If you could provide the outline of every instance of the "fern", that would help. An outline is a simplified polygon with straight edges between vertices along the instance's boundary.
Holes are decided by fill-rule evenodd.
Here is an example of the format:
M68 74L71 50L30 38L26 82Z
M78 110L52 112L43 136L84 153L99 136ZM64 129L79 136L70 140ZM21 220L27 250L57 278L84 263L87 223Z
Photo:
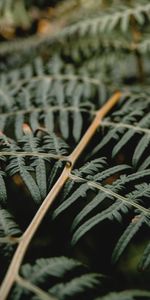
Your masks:
M47 133L41 139L33 135L31 130L25 123L24 125L25 136L19 141L19 145L12 140L7 138L5 135L1 135L1 154L6 154L8 158L6 161L5 172L11 177L18 173L30 192L33 199L36 203L41 202L41 200L47 193L47 179L46 162L52 161L51 167L53 166L53 162L57 157L61 158L66 152L67 145L59 138L58 141L54 134L51 138ZM1 195L2 201L6 196L6 188L3 181ZM50 155L49 153L45 159L47 149L52 151ZM42 139L43 141L43 152L41 152L42 149L40 145ZM34 179L33 175L35 172L36 180ZM27 161L26 156L28 159Z
M84 273L85 271L87 272L87 267L81 263L75 260L64 257L56 257L48 259L40 259L36 261L35 265L32 266L28 264L23 266L21 272L22 276L28 281L29 279L32 284L40 286L40 288L47 282L47 289L46 287L47 294L47 298L48 298L48 294L52 295L49 298L50 300L52 296L57 297L59 299L64 299L77 296L82 295L85 290L89 292L91 291L96 293L96 291L101 283L101 282L107 280L103 275L91 273ZM18 286L17 285L14 289L12 296L16 299L21 299L22 294L24 293L29 296L29 292L25 291ZM41 299L37 288L37 295L32 299ZM72 278L71 281L67 279L69 273ZM65 282L59 283L61 279ZM52 283L50 283L50 278Z
M103 300L116 300L123 299L121 300L130 299L128 300L137 299L148 299L149 297L149 292L140 291L138 290L128 290L130 291L117 292L119 293L115 292L111 293L108 295L100 298ZM99 299L98 297L97 300Z
M102 148L110 141L115 139L116 143L113 149L112 154L114 156L126 145L136 134L142 135L138 142L137 146L134 151L132 161L133 159L133 165L135 165L139 162L141 157L149 143L149 127L150 117L149 113L142 118L142 113L143 115L145 112L145 107L149 108L149 103L145 102L146 103L143 102L142 107L138 106L140 107L137 110L129 112L126 116L122 118L122 115L120 115L121 122L119 122L119 126L115 123L107 121L104 120L104 126L109 127L110 125L110 129L102 141L97 147L94 151L93 154L97 151L98 151ZM140 119L138 123L136 121L136 126L134 126L134 116L138 117L139 115ZM138 99L135 98L134 100L137 104ZM117 114L117 122L119 121L119 117ZM121 138L121 134L124 133L122 137ZM142 108L143 106L143 113L142 112ZM131 124L131 121L133 125L129 125ZM114 120L115 122L115 118L114 116Z
M55 21L58 26L52 36L32 36L18 40L1 43L0 56L0 217L0 254L1 270L0 281L4 280L0 290L1 299L61 299L150 299L148 278L150 262L149 254L150 250L149 239L150 213L149 207L150 187L149 182L150 176L149 139L150 135L149 42L149 28L150 6L149 1L122 1L104 0L94 2L90 0L77 2L65 0L55 8L57 13ZM7 12L12 16L12 28L22 27L22 20L14 20L14 14L17 6L21 3L27 18L31 7L37 6L37 10L47 7L47 1L22 1L11 3L13 1L1 1L0 8L1 22L7 22ZM127 258L126 267L121 266L125 254ZM129 249L137 248L138 255ZM63 18L57 23L59 15Z
M116 246L112 255L112 258L113 262L116 262L119 258L135 234L139 231L140 227L144 224L149 225L149 220L148 216L144 214L140 214L140 215L135 216L133 220L131 220L131 222L122 235Z
M149 268L150 264L150 253L149 255L150 251L149 253L150 244L149 243L145 249L143 256L139 264L139 268L143 270L144 268L144 270Z
M35 265L32 268L30 265L26 265L22 267L22 273L25 278L28 278L29 274L30 274L32 282L37 284L41 283L45 281L45 276L50 277L48 276L52 276L58 278L59 278L72 271L76 269L80 269L81 267L83 268L82 264L80 262L64 257L57 258L43 259L41 259L37 260Z
M0 174L0 184L1 188L0 193L0 197L1 205L3 203L4 204L6 202L7 196L5 183L4 176L5 178L5 174L1 169Z
M86 274L72 280L68 283L64 284L59 284L50 289L50 293L51 293L55 295L60 299L65 299L68 297L74 296L80 294L82 294L85 290L85 289L89 291L93 289L93 287L99 286L100 282L99 281L98 275L94 274Z
M11 214L5 209L1 208L0 210L1 218L1 227L0 229L1 237L10 236L10 237L13 236L18 236L16 235L21 234L21 230L19 228L15 223L13 220L13 218Z
M21 235L21 231L19 227L16 223L13 216L12 215L9 211L1 207L0 210L0 253L6 257L8 257L12 254L14 250L14 246L17 242L17 237Z
M126 32L127 31L130 24L130 18L132 14L138 24L143 25L145 20L145 16L149 17L149 9L150 9L148 1L144 1L146 2L142 5L139 4L132 8L128 7L119 7L118 11L110 11L110 13L106 13L106 16L104 13L100 16L99 17L88 20L82 21L65 29L62 33L63 37L65 35L72 35L76 32L77 32L82 36L83 36L88 33L89 34L95 35L99 33L100 32L104 32L105 30L110 31L114 30L118 25L119 22L119 28L122 32Z
M52 133L54 129L54 119L57 112L58 112L59 125L61 133L64 138L68 138L70 133L69 134L68 125L70 118L72 118L73 124L73 135L76 141L80 139L82 128L82 113L86 113L89 114L88 109L92 110L92 106L89 101L85 102L84 99L86 95L84 89L87 83L82 83L78 82L78 78L74 77L73 80L68 81L63 83L64 79L58 76L58 81L57 79L53 81L51 78L45 77L43 79L39 79L31 81L27 84L26 89L21 87L17 92L18 98L15 90L15 102L14 104L16 108L14 112L9 112L1 114L3 122L3 131L7 123L8 117L10 118L10 122L15 122L15 134L19 139L23 133L21 129L23 125L25 118L28 118L28 123L34 131L38 126L44 126L47 128L48 132ZM92 91L93 86L89 83L88 87L89 91L89 98ZM35 90L34 98L31 98L30 93ZM80 104L80 98L84 102ZM39 87L36 91L36 86L38 84ZM69 100L64 103L65 98ZM76 91L74 94L74 88Z
M149 197L149 185L144 182L144 179L148 178L150 173L148 169L140 170L135 172L132 166L126 164L114 165L110 166L108 158L103 156L94 159L93 161L89 161L85 158L85 163L79 169L75 169L69 176L69 180L64 188L63 198L60 204L54 211L53 215L53 219L63 213L80 200L80 211L76 213L75 208L71 226L72 235L72 245L74 245L87 233L98 224L102 223L106 220L111 223L116 221L122 224L126 214L132 214L132 221L121 236L114 250L113 261L116 262L120 257L133 237L136 235L143 224L149 225L149 211L145 202L147 197ZM48 187L47 183L48 181L51 188L63 166L62 162L70 158L66 156L68 147L65 142L58 138L52 133L50 136L44 129L40 128L34 134L28 125L24 123L23 128L24 136L19 140L18 144L1 133L1 152L4 158L6 171L12 176L18 173L28 188L34 200L41 199L46 195ZM114 119L118 121L122 118L122 114L126 111L126 119L130 121L135 119L132 115L140 118L143 113L147 110L147 104L141 102L137 111L132 111L136 102L140 103L140 99L133 96L132 106L125 105L123 100L117 114L117 110L113 113L109 121L103 121L102 125L106 122L107 125L112 123ZM78 284L78 280L72 281L65 286L61 283L49 290L49 292L60 297L62 290L66 291L63 297L71 296L72 286ZM130 133L129 138L132 138L131 129L133 134L144 129L138 125L128 125ZM52 164L52 169L50 175L50 180L48 180L47 173L47 167ZM83 291L86 286L86 277L83 275ZM124 128L120 127L120 133L125 135ZM97 153L97 149L100 145L95 144L94 152ZM23 292L16 291L18 299ZM40 270L35 269L35 275L40 274ZM108 184L110 178L114 178L112 184ZM132 191L128 193L129 188L132 182ZM37 197L35 187L38 187L38 195ZM85 199L89 197L89 200L83 202L82 198ZM82 290L82 283L77 291ZM146 126L150 118L146 118ZM33 278L33 284L38 284ZM31 188L32 181L35 185ZM43 276L47 276L44 270ZM91 281L92 287L95 281ZM55 159L59 160L54 164ZM32 174L35 173L35 180ZM41 171L43 175L41 181ZM109 144L109 138L106 143ZM114 130L118 130L117 126ZM80 277L79 282L82 282ZM143 111L141 110L142 105Z

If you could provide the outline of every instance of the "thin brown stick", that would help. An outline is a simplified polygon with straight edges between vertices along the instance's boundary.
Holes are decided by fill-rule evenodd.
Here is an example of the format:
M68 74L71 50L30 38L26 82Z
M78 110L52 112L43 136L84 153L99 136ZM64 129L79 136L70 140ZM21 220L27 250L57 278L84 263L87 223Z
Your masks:
M62 188L69 177L72 169L76 161L83 151L95 133L97 129L100 125L102 119L113 107L119 100L121 96L121 94L119 91L115 93L101 109L97 111L96 115L92 123L70 156L68 156L68 160L60 176L51 190L41 205L39 209L28 227L21 238L18 246L9 267L1 287L0 294L0 299L5 300L7 297L13 285L17 279L20 267L27 249L34 235L48 210L51 206L56 197Z

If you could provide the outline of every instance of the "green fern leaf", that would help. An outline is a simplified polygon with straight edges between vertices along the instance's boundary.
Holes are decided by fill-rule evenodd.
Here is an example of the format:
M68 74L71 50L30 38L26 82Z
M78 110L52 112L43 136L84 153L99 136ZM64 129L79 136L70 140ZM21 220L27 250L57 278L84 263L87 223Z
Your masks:
M149 291L133 290L124 290L126 291L116 292L112 292L107 295L100 298L96 298L95 300L133 300L137 299L141 300L142 298L142 300L149 299L150 295L150 292Z
M78 296L83 294L85 290L89 292L95 288L100 286L100 281L101 277L96 274L89 273L91 274L86 274L81 276L77 278L72 279L71 281L63 284L63 283L58 284L53 287L49 290L50 294L54 295L55 296L59 299L66 299L69 297L74 297L78 295Z
M139 270L148 270L150 267L150 243L148 243L147 247L145 249L142 257L138 267L139 267Z
M79 199L79 194L81 198L82 197L85 197L86 194L89 189L88 185L86 183L82 185L66 200L66 201L61 204L60 205L54 212L52 216L53 220L54 219L61 213L65 210L69 208L69 206L73 204Z
M112 257L112 262L115 263L118 261L125 249L128 245L131 240L139 230L139 229L144 223L148 223L148 218L147 216L143 214L144 215L138 215L134 217L134 218L124 232L117 243L113 252Z
M137 164L139 161L146 148L147 148L150 142L149 135L147 134L145 134L141 139L136 148L135 147L135 151L133 155L132 162L133 160L133 165L137 165Z
M83 265L79 262L73 259L64 257L56 257L52 258L43 259L45 258L43 258L36 261L35 265L33 265L27 264L23 266L21 271L23 276L28 279L30 276L30 281L38 285L42 283L52 276L53 277L60 278L64 276L71 271L80 269Z

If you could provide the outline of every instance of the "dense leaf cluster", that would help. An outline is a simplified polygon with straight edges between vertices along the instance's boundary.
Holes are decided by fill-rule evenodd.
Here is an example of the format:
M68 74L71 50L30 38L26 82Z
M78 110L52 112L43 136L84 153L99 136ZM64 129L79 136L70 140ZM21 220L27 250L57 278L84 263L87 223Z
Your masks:
M144 0L143 2L137 1L111 1L111 6L107 7L108 1L103 1L100 13L84 15L82 9L77 19L63 29L53 37L27 39L15 42L12 46L14 53L10 55L9 43L3 44L0 59L0 223L0 245L1 281L2 281L17 247L39 208L61 174L64 166L69 162L69 156L76 147L94 118L98 109L104 105L110 95L119 89L122 95L119 102L100 123L99 128L76 163L67 181L57 196L30 245L15 283L9 295L9 299L19 300L28 299L91 299L114 300L150 299L148 281L150 269L150 245L149 241L150 211L149 201L150 197L150 154L149 150L150 140L150 109L149 68L149 37L150 3ZM2 60L7 58L7 64Z

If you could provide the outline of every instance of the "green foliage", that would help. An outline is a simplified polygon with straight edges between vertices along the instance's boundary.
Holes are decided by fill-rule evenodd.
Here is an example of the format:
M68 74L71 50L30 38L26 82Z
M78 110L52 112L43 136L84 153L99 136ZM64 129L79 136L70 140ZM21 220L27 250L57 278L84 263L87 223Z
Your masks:
M7 0L6 1L2 0L0 4L0 14L1 18L0 23L1 26L18 26L29 27L30 25L30 19L28 14L26 8L24 1L22 0L17 1ZM21 18L20 16L21 14Z
M147 281L150 268L150 249L149 238L150 216L149 204L150 192L150 155L149 151L150 137L150 124L149 53L150 47L149 34L150 6L149 1L101 1L101 11L84 13L83 9L79 10L79 15L53 37L31 37L12 43L4 43L0 50L0 217L0 258L2 266L1 279L3 279L15 249L34 220L35 212L42 210L42 203L50 191L55 192L54 185L61 176L64 166L70 166L70 156L93 120L98 110L116 90L120 90L122 95L119 102L100 123L99 128L87 147L73 167L68 179L52 205L30 245L9 297L16 300L33 299L96 299L113 300L150 299ZM121 269L121 262L132 246L139 250L133 277L128 281ZM134 261L133 252L129 260ZM128 260L126 269L130 269ZM119 280L119 289L115 282ZM109 278L101 274L109 274ZM44 5L40 0L38 5Z
M86 266L76 260L65 257L55 257L48 259L38 259L35 264L32 266L28 264L24 265L21 270L21 273L24 278L28 280L30 279L30 282L35 285L35 284L41 288L47 283L46 289L48 294L57 298L58 299L68 299L76 297L83 297L85 290L87 294L92 293L96 294L97 291L102 289L101 286L106 280L105 276L98 274L89 272ZM20 288L19 286L16 286L13 291L12 298L13 300L13 297L18 300L22 297L25 292L26 297L30 297L29 292ZM41 299L37 295L31 299Z
M148 299L149 297L149 292L142 291L136 290L130 290L128 291L116 293L116 292L111 293L108 295L100 298L100 299L105 300L117 300L121 299L124 300L129 299L127 300L142 299ZM97 300L99 299L98 297Z
M129 28L131 20L131 16L133 16L138 24L142 26L145 22L145 20L148 16L149 19L150 5L147 1L143 1L142 5L141 3L137 1L136 5L130 8L129 6L119 6L119 8L110 9L110 11L104 13L104 12L100 15L91 19L86 19L76 24L71 26L66 29L62 33L63 36L70 35L77 33L82 36L83 36L88 33L90 35L98 35L102 32L108 31L109 32L113 30L118 26L119 28L122 32L126 32Z

